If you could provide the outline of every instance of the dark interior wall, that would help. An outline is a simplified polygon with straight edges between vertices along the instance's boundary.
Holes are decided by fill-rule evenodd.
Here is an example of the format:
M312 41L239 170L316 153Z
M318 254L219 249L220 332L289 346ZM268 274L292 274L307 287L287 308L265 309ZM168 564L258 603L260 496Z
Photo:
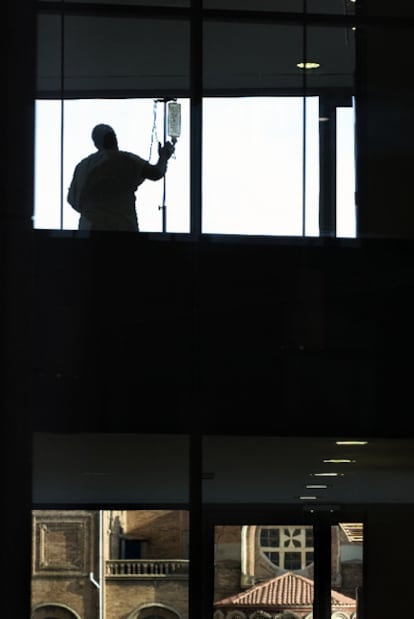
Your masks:
M33 125L34 41L34 4L30 1L19 3L10 0L7 4L7 24L5 24L7 56L7 111L4 115L7 134L7 150L6 165L3 173L6 189L6 198L2 200L1 209L2 308L3 312L2 329L2 351L4 372L2 376L2 459L3 505L8 507L2 510L3 554L8 562L6 581L4 587L8 594L4 596L5 614L18 617L30 617L29 599L31 567L30 559L31 537L31 437L30 433L31 411L29 398L31 329L30 324L31 290L31 259L33 188ZM15 518L9 518L11 508Z
M357 14L363 17L357 40L357 64L356 73L357 125L358 145L357 149L358 167L358 178L359 234L371 238L414 238L414 218L412 206L412 190L411 173L413 161L413 131L412 114L414 95L410 65L411 45L414 22L414 9L411 3L400 0L391 3L386 0L366 0L357 3Z
M88 239L37 232L34 240L30 362L33 421L36 430L95 430L97 425L104 431L172 431L251 432L251 413L273 410L265 425L268 432L296 434L298 420L304 433L327 436L341 431L345 418L359 434L403 435L411 432L406 406L410 398L410 367L405 358L413 343L413 246L409 243L385 241L334 243L295 241L286 244L207 238L199 242L157 239L145 235L117 237L105 233ZM156 417L149 412L147 402L158 411ZM390 409L393 415L392 427L389 422Z
M363 615L364 619L371 617L404 616L410 613L410 603L412 582L411 573L412 558L414 550L414 539L408 532L413 523L414 509L412 505L398 506L388 506L376 506L368 510L366 528L364 540L364 584L366 591L366 613Z
M413 189L411 175L413 160L414 127L412 121L412 113L414 102L414 92L410 72L410 57L414 22L412 18L401 17L395 22L381 21L362 27L359 39L359 51L360 61L358 70L360 77L357 89L358 176L359 232L361 236L388 238L414 238ZM387 53L383 53L385 41Z

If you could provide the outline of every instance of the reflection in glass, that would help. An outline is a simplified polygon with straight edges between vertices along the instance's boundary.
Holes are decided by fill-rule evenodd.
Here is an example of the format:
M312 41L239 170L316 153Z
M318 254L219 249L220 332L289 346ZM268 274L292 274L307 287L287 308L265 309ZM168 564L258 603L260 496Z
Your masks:
M61 619L74 619L78 617L89 619L111 619L115 617L132 617L142 619L156 616L163 619L188 619L188 578L189 570L188 547L189 515L186 510L33 510L33 566L31 586L32 610L32 619L45 619L52 616Z

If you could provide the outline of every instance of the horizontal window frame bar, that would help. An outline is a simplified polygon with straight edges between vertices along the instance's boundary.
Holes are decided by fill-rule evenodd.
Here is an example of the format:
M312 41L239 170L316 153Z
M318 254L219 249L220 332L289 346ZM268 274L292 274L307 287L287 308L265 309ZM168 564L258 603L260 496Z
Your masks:
M191 19L195 16L204 21L238 21L256 23L291 23L306 24L313 23L323 25L343 27L345 23L348 27L358 26L397 27L407 29L414 29L414 17L362 15L358 13L352 15L330 14L303 12L264 11L240 9L212 9L193 7L177 7L121 4L113 5L102 3L70 2L38 0L35 7L36 13L49 14L82 15L91 15L113 17L155 17L159 19Z

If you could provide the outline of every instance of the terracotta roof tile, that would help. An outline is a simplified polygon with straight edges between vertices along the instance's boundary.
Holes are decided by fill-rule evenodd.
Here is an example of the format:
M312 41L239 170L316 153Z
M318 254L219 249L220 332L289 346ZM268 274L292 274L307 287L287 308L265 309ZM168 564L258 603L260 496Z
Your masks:
M313 591L314 587L313 580L291 572L287 572L282 575L256 585L243 592L215 602L215 607L222 607L226 606L267 607L312 606L313 602ZM355 607L357 601L331 589L331 601L332 607L338 608L345 607Z

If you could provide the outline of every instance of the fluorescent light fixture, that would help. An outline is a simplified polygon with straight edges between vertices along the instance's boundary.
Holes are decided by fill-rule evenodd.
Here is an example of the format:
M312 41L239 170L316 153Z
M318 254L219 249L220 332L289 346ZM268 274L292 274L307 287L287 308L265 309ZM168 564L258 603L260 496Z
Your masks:
M309 70L313 70L318 68L320 67L320 63L308 61L304 62L303 61L298 63L297 64L296 66L301 69Z
M332 477L343 476L343 474L342 473L332 472L319 472L317 473L310 473L311 476L320 477Z
M307 484L306 487L308 489L327 489L328 487L328 485L326 484Z
M340 445L353 446L358 445L364 445L368 444L368 441L358 440L339 440L335 442L337 443L335 444Z
M354 460L342 458L332 458L330 459L324 459L323 462L326 463L332 463L336 464L345 463L353 463L356 461Z
M301 500L315 500L319 497L315 496L308 496L304 495L306 496L299 496L298 498Z

